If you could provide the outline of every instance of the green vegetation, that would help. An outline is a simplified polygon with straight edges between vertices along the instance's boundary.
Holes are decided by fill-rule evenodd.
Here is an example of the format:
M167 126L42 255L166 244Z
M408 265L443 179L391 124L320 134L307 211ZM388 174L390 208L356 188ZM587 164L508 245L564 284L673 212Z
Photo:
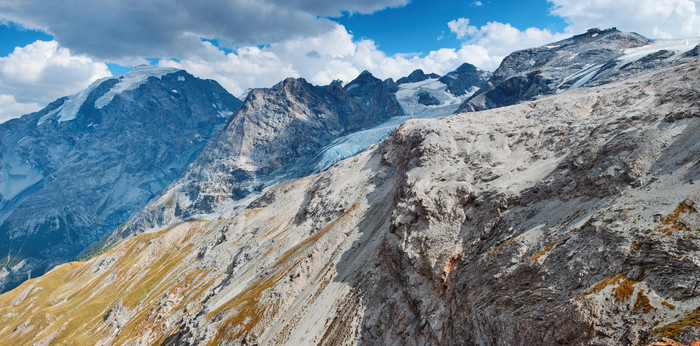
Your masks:
M145 333L151 328L156 334L163 333L163 325L154 320L158 315L150 313L156 308L158 300L165 292L174 292L182 297L182 303L191 301L204 292L200 286L193 284L192 279L203 272L195 268L183 272L182 260L192 253L192 245L188 243L192 235L201 230L202 222L188 222L189 227L182 227L170 236L171 229L155 233L140 235L113 249L117 262L104 273L97 275L91 269L93 263L73 262L58 266L44 276L27 281L14 290L0 296L0 338L16 345L31 344L43 339L53 344L93 344L98 340L111 336L112 330L101 327L105 317L114 306L122 302L126 309L138 308L139 313L132 317L119 335L110 343L123 344ZM147 266L148 271L144 272L142 263L148 259L143 256L156 256L157 262ZM149 241L155 238L163 240L157 247L149 248ZM204 285L212 280L196 280ZM183 307L179 306L172 311L182 311Z
M692 326L700 327L700 308L697 308L683 318L673 322L655 330L655 333L659 336L669 338L677 338L681 333L683 329L687 327Z

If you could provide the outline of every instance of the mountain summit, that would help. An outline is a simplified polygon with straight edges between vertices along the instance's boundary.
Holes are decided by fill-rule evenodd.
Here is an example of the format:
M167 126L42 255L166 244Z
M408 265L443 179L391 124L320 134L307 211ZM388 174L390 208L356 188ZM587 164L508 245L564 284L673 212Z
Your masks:
M5 291L30 276L36 276L55 265L73 259L86 248L123 223L179 175L196 156L216 130L220 128L241 103L214 81L198 79L182 70L139 66L127 74L101 79L77 94L56 100L41 111L0 124L0 248L3 260L0 275L0 285Z
M529 100L541 95L551 94L574 86L579 86L590 80L590 76L582 72L595 66L601 67L619 55L622 50L646 45L652 42L639 34L622 32L615 29L610 29L597 32L586 33L546 45L514 52L506 57L481 90L464 102L457 112L481 110L515 104L523 100Z
M219 217L226 217L239 202L271 185L317 172L322 149L344 135L372 127L404 113L388 85L366 71L343 87L338 81L326 86L314 86L302 78L288 78L270 88L254 89L248 94L240 109L229 121L221 132L211 139L207 146L184 174L141 212L112 235L110 242L116 241L127 235L163 228L182 221L213 213ZM337 161L345 157L336 157Z

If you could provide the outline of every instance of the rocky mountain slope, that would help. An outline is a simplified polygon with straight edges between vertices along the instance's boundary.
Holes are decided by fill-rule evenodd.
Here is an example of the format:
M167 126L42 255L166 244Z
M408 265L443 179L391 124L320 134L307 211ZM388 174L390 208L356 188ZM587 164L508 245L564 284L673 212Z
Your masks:
M216 213L226 216L247 196L275 183L308 175L317 170L320 152L339 137L383 123L393 117L403 115L403 110L394 96L395 86L391 81L381 81L366 71L344 87L338 82L325 86L314 86L302 79L287 79L268 89L254 89L248 95L241 108L226 126L207 146L186 172L146 208L111 236L109 244L127 235L166 227L185 220L199 218L201 214Z
M90 261L65 264L0 296L0 337L15 343L180 344L314 344L529 344L636 344L673 340L686 343L700 338L700 256L700 191L697 184L700 173L700 63L690 55L663 66L595 87L577 88L518 105L436 119L406 121L384 141L322 173L266 188L261 196L224 218L215 213L156 232L138 235ZM305 86L289 81L279 86L279 93Z
M392 89L398 102L406 115L402 116L396 116L371 128L351 133L335 140L329 145L322 149L316 172L325 170L342 159L352 156L383 140L398 126L409 119L427 119L445 116L454 112L464 100L475 93L485 82L490 74L486 71L478 70L472 65L465 63L455 70L442 77L431 74L432 78L425 74L416 82L403 82ZM383 83L391 85L391 79ZM423 73L414 71L413 76ZM427 99L431 102L421 102Z
M700 43L698 39L652 41L638 34L621 32L614 28L597 32L586 33L543 46L517 51L506 57L481 90L465 101L456 112L474 111L505 106L570 89L586 86L594 86L626 78L639 72L674 63L685 54L692 54L691 49Z
M38 138L74 138L65 150L75 157L90 155L95 159L77 161L71 165L84 165L80 170L89 175L111 169L113 174L105 180L84 186L67 174L52 183L49 196L65 195L67 200L77 200L82 210L51 211L56 208L64 208L65 201L55 199L31 204L34 213L28 213L20 207L16 213L29 231L19 230L8 236L8 259L0 276L0 282L6 289L14 287L33 273L39 275L52 266L74 258L76 254L92 244L87 253L99 252L126 234L162 227L217 208L229 213L233 206L222 202L234 202L273 183L317 172L378 142L409 116L401 116L412 105L419 105L417 117L445 116L457 108L452 105L462 102L468 90L471 95L485 80L486 73L466 64L448 74L451 88L433 78L425 86L404 81L400 86L391 80L381 81L366 72L344 87L337 83L322 87L312 86L304 81L289 79L268 90L256 90L240 118L233 115L240 103L218 86L199 85L201 90L181 90L183 85L162 84L157 96L151 90L141 91L141 85L178 71L171 69L156 69L142 66L118 79L109 78L96 82L88 89L11 124L23 128L5 141L6 162L3 199L15 199L3 206L8 214L25 198L40 189L49 173L35 171L37 164L22 164L21 160L37 161L46 160L28 156L24 151L37 151L36 141L24 137L22 147L11 144L35 125ZM228 117L235 118L213 142L194 166L157 201L124 227L118 227L178 176L199 152L214 132ZM131 170L144 173L136 180L119 177L125 172L116 172L125 161L139 161ZM129 153L108 155L102 151L111 147L117 136L121 142L128 138ZM194 124L177 118L192 112L201 124ZM182 71L177 77L178 84L185 84L194 79ZM438 103L431 107L421 106L420 97L428 97ZM79 199L74 192L95 189L99 192ZM120 121L117 125L98 126L104 117ZM116 229L113 236L95 244L108 229ZM72 232L67 240L54 228ZM131 140L133 129L141 127L137 140ZM71 244L67 253L63 244L49 251L57 242ZM167 123L169 114L175 114L174 125ZM213 91L212 96L201 97L194 94ZM143 109L149 113L144 116L133 114ZM5 229L18 226L15 222L4 225ZM125 100L130 103L104 106ZM34 232L38 238L23 237ZM55 222L55 227L46 226L45 222ZM72 145L82 140L89 144ZM142 156L141 148L151 153ZM54 160L61 154L54 152ZM93 209L99 204L97 215Z
M0 259L0 290L11 289L30 275L37 276L59 263L74 259L79 253L127 220L182 173L211 137L241 103L214 81L197 79L184 71L141 66L124 75L99 80L80 93L57 100L40 111L0 124Z
M483 87L493 73L481 70L468 63L464 63L455 70L439 78L439 81L445 84L449 92L455 96L462 96L466 94L473 93Z

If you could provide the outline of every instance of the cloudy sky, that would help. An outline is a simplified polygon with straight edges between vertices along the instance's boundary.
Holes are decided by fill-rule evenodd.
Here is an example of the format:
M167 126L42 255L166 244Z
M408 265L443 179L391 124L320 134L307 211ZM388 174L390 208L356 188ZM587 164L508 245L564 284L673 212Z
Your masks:
M182 68L199 77L215 79L236 96L250 87L268 87L288 76L303 77L315 84L325 84L335 79L349 81L366 69L381 78L399 78L416 69L443 74L466 62L493 71L505 55L515 50L544 44L579 33L590 27L615 27L657 39L700 36L700 0L333 0L205 0L193 1L171 0L0 0L0 121L38 110L57 98L80 91L96 79L126 72L133 66L145 63Z

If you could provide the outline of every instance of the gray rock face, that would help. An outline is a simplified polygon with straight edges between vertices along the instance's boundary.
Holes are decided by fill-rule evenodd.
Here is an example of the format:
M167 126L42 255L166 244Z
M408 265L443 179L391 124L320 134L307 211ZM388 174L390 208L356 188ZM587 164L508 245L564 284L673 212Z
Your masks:
M591 86L612 80L611 72L625 69L627 67L615 68L619 63L616 59L623 56L621 50L647 45L652 42L639 34L621 32L615 29L610 29L599 32L583 34L544 46L517 51L506 57L481 90L464 102L457 112L474 111L511 105L526 100L530 100L542 95L552 94L560 90L586 85Z
M481 88L487 81L491 75L491 72L480 70L473 65L465 62L454 71L448 73L439 79L442 82L447 85L448 91L454 95L457 96L465 95L474 88Z
M57 100L42 110L0 125L0 252L4 274L0 274L0 289L9 290L27 278L29 271L34 278L55 265L75 258L78 254L124 222L180 175L216 131L222 127L228 116L242 104L214 81L198 79L181 70L138 67L133 71L123 76L99 80L84 92Z
M255 89L250 92L240 109L219 134L213 138L197 159L177 181L125 226L114 234L112 239L117 240L128 234L137 234L151 228L160 228L184 220L221 210L228 202L234 202L275 183L308 175L315 172L321 149L343 135L373 126L404 113L391 90L391 84L381 81L366 71L343 88L340 83L335 82L328 86L314 86L301 79L287 79L268 89Z
M418 98L418 103L422 104L426 106L436 105L440 105L441 103L436 97L427 92L420 92L417 94Z
M398 84L412 83L419 82L429 79L433 79L440 78L440 76L434 73L426 74L420 69L416 69L418 70L415 70L410 74L406 77L402 77L395 82Z

